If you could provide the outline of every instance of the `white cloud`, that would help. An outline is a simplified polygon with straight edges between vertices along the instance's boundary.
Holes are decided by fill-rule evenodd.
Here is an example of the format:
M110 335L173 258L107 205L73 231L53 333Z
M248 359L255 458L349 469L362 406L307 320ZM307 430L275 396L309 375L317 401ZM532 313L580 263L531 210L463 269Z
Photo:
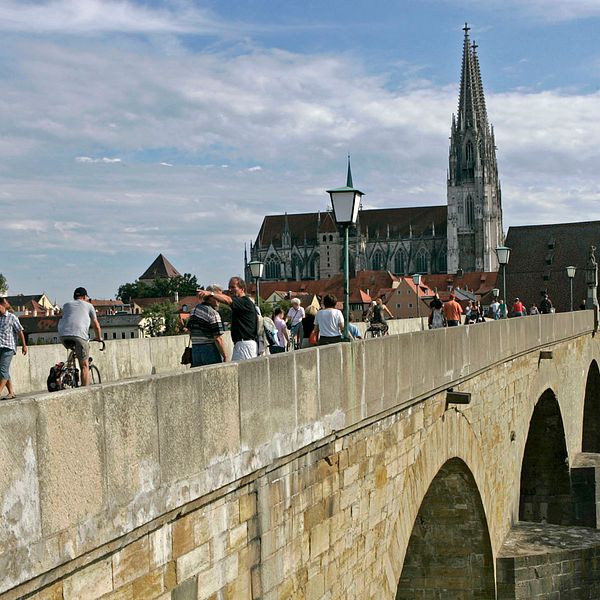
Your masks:
M4 0L0 9L0 30L36 33L88 33L109 32L132 33L215 33L223 30L223 25L207 10L202 10L190 2L179 2L159 8L154 8L125 0L55 0L36 2L24 2L20 0Z
M245 169L249 172L255 172L262 171L262 167L260 166L255 166Z
M81 163L107 163L109 164L122 162L120 158L111 158L107 157L97 158L93 158L86 156L80 156L75 158L75 161Z

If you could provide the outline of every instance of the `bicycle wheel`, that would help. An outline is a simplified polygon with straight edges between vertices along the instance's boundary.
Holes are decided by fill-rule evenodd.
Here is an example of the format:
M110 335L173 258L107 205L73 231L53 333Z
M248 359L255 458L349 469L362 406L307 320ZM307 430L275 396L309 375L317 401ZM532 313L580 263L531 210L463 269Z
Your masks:
M95 365L90 365L89 369L90 379L90 384L94 385L96 384L100 384L101 382L101 378L99 370Z

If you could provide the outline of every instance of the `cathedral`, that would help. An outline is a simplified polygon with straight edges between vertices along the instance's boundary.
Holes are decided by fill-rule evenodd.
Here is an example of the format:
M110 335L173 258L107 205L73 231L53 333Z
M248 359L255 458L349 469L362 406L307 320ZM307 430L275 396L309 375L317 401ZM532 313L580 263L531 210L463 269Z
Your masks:
M501 196L493 128L488 121L476 44L470 42L469 29L465 24L458 115L452 115L447 186L447 205L381 209L360 209L356 227L350 230L350 270L384 270L399 275L448 273L480 271L491 272L499 269L494 249L503 243ZM256 240L250 247L250 259L265 262L264 280L295 280L328 278L342 271L342 239L331 211L311 213L275 215L265 216ZM350 163L347 176L351 182Z

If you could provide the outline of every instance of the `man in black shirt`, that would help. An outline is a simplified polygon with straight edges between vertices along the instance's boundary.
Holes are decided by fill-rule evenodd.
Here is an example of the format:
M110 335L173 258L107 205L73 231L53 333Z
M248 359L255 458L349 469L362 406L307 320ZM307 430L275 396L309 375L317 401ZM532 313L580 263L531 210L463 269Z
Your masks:
M229 305L232 311L231 326L231 335L234 346L232 357L232 361L253 358L257 356L258 316L255 303L246 295L246 282L238 277L232 277L229 282L229 294L203 291L199 292L200 297L211 295L219 302Z

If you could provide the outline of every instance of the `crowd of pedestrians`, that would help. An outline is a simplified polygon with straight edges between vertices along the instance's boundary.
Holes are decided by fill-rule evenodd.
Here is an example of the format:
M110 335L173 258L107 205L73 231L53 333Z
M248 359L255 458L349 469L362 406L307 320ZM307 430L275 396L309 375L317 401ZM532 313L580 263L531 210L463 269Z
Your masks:
M248 295L245 281L238 277L231 277L226 292L215 284L198 292L199 303L192 310L186 324L190 337L192 353L191 366L196 367L224 362L249 359L259 356L267 350L271 355L314 345L327 345L342 342L344 331L344 315L336 308L337 299L333 294L324 295L320 310L312 305L304 309L299 298L292 298L287 315L281 307L276 307L271 318L262 316L254 300ZM455 327L463 323L472 324L494 319L552 313L554 309L548 295L544 293L539 305L532 303L529 310L520 298L515 298L510 308L502 298L495 298L486 314L478 301L469 301L464 308L452 293L444 303L436 292L430 303L429 328ZM101 340L101 332L95 310L84 288L80 287L74 291L74 299L63 306L63 316L59 323L59 334L62 344L75 351L82 374L82 385L88 385L89 329L94 328L97 340ZM17 316L11 312L7 299L0 297L0 399L15 398L15 391L10 376L10 364L17 350L17 340L20 339L22 353L27 354L27 345L22 326ZM381 297L373 301L363 318L370 323L370 328L377 328L384 336L388 331L387 318L393 316ZM225 327L218 309L220 303L231 308L230 330L233 349L229 357L224 337ZM349 339L361 339L360 330L354 323L348 322ZM7 395L1 396L6 387Z

